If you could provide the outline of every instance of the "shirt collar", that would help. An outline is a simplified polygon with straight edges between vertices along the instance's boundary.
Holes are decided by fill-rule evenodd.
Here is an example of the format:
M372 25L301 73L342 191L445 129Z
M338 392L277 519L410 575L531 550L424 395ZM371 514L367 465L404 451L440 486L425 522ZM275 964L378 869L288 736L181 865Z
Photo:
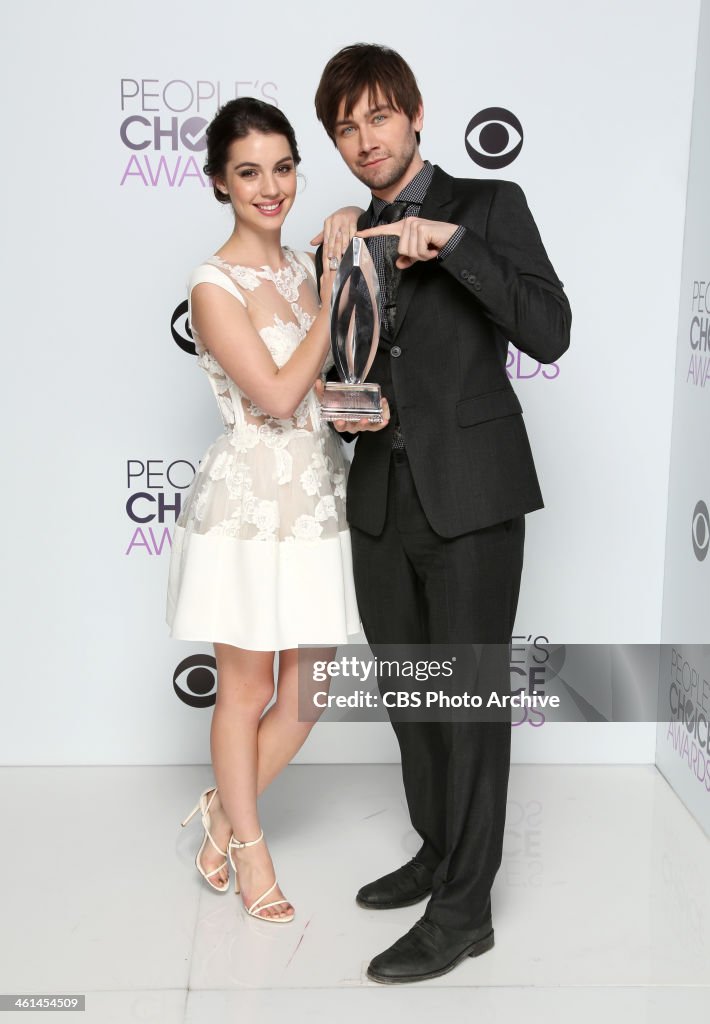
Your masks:
M423 166L410 182L403 188L393 201L401 201L421 204L425 197L433 176L433 165L426 159ZM374 218L377 219L388 202L378 197L372 196L372 206Z

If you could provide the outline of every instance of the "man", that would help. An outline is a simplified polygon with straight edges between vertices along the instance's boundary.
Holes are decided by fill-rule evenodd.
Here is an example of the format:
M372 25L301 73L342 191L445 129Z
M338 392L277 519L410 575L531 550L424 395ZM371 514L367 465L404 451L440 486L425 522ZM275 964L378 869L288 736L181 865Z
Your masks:
M316 95L316 113L351 172L372 191L372 203L357 225L373 256L384 296L380 345L368 379L381 384L391 413L382 426L359 424L347 495L358 603L366 636L374 651L384 644L508 644L512 635L522 567L525 513L544 507L519 403L505 372L508 341L544 364L556 360L569 346L571 315L563 287L547 257L521 188L507 181L456 179L421 158L422 99L412 70L396 52L381 46L359 44L342 49L325 67ZM423 843L412 861L365 886L356 894L359 905L378 910L411 905L430 895L424 915L399 941L371 961L368 977L387 984L435 977L493 946L490 890L501 861L510 754L510 723L454 720L446 722L392 721L401 750L403 779L411 820ZM387 267L386 235L398 237L399 258Z

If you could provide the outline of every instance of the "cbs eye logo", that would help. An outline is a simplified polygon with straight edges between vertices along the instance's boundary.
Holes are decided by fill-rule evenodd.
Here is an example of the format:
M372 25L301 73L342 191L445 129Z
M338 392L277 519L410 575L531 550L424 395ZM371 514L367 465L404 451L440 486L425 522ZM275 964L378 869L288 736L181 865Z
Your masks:
M171 331L173 339L178 346L185 352L192 355L196 355L196 348L193 340L193 336L188 321L188 302L185 300L177 306L172 315L171 320Z
M469 121L465 134L465 145L469 156L479 166L489 169L500 169L512 163L520 153L523 143L523 128L517 117L511 112L503 108L491 107L480 111Z
M216 661L213 655L197 654L188 657L179 663L173 674L173 687L177 696L185 703L191 707L198 708L206 708L214 705L216 700Z
M692 524L692 542L695 555L698 560L702 561L706 558L710 544L710 517L706 503L700 499L696 505L693 513Z

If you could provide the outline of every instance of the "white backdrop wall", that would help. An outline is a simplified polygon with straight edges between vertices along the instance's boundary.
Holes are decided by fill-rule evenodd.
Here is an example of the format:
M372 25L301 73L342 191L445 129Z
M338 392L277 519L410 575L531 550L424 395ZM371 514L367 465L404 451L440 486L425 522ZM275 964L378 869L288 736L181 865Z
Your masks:
M572 346L558 366L542 368L511 351L511 376L525 411L547 508L527 518L527 558L515 634L564 642L655 642L659 639L673 381L685 194L699 10L698 0L612 0L572 5L561 0L448 3L431 37L431 3L363 0L347 15L329 2L275 3L265 11L222 0L205 5L165 0L107 5L40 2L11 8L0 45L7 140L2 176L6 349L4 392L7 497L5 503L5 697L0 736L3 763L170 763L207 761L210 710L186 705L173 690L173 673L182 659L210 648L170 641L162 619L172 510L202 452L221 428L205 380L170 332L171 317L184 299L187 271L221 244L232 226L201 178L201 129L221 100L249 93L278 103L296 126L307 184L286 226L284 241L303 249L331 208L368 197L349 175L313 115L313 95L323 63L341 46L360 38L392 44L413 64L426 101L422 153L457 176L508 177L522 184L555 267L566 285L574 313ZM653 726L516 728L516 760L654 760ZM518 158L498 171L475 165L464 144L472 115L494 105L515 114L525 136ZM321 726L301 753L302 760L379 761L397 757L388 726Z
M678 326L662 623L665 646L661 660L659 701L667 721L658 723L656 763L681 798L710 835L710 576L710 466L705 443L710 433L710 200L707 195L710 172L710 2L703 0L700 24L687 197Z

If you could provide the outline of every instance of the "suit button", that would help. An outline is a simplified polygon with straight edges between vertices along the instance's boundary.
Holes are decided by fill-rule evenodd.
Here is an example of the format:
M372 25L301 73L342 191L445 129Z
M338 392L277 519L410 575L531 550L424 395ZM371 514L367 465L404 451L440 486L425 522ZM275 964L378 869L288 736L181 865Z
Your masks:
M472 283L476 282L477 278L475 274L470 274L468 278L469 282Z
M469 271L465 269L460 272L460 277L464 280L468 280L469 276Z
M393 358L396 358L400 356L402 351L400 347L396 345L391 347L390 353Z
M477 282L474 285L474 290L479 291L481 290L481 284Z

